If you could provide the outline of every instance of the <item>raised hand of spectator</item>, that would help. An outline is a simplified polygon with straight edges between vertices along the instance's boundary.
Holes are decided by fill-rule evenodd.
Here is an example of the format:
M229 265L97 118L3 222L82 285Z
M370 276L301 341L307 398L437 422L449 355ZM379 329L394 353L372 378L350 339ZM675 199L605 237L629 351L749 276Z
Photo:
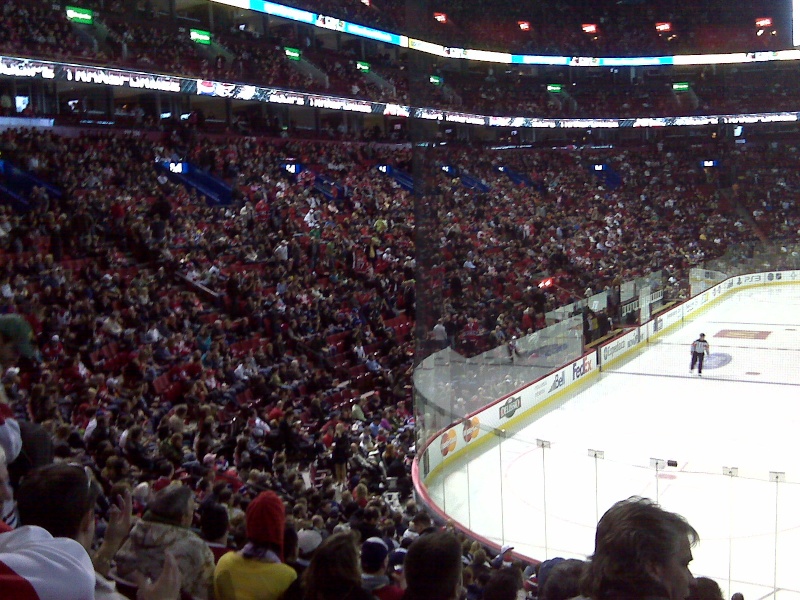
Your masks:
M110 569L110 562L129 534L132 518L132 498L130 490L126 490L117 499L117 504L111 507L109 514L109 520L103 542L93 557L93 563L96 571L106 577Z
M166 552L164 564L162 571L159 577L156 581L151 581L138 572L132 574L131 577L138 585L137 600L176 600L180 598L181 576L177 561L170 552Z
M132 522L132 498L130 490L125 489L121 495L117 497L117 503L109 510L109 520L105 536L105 540L119 547L127 536L130 530Z

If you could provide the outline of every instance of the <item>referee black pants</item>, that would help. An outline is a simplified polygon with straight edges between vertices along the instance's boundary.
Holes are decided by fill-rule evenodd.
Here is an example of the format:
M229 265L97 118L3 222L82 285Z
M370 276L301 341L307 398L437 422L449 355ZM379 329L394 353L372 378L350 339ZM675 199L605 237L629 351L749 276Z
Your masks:
M698 373L702 373L702 371L705 354L704 352L700 353L696 352L692 352L692 354L690 370L694 370L696 364L698 367Z

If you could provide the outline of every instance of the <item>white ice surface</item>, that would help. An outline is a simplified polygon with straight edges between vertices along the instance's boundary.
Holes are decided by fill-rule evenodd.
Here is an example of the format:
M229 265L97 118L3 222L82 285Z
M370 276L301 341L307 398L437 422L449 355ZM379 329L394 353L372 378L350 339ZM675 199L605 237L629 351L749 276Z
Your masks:
M430 484L431 497L453 518L488 539L514 545L517 552L538 559L566 556L583 558L592 553L596 518L616 501L635 494L656 499L665 509L682 514L698 531L702 540L694 549L693 573L717 579L727 596L738 590L748 599L800 600L800 286L790 286L741 292L640 350L636 356L600 375L595 383L510 437ZM712 357L701 378L689 371L689 344L703 331L711 346ZM722 330L770 332L764 339L718 336ZM678 467L652 468L652 458L677 461ZM738 477L724 476L724 467L738 467ZM784 482L771 481L770 472L784 472ZM604 451L604 459L590 458L589 449ZM550 442L550 448L537 448L537 439Z

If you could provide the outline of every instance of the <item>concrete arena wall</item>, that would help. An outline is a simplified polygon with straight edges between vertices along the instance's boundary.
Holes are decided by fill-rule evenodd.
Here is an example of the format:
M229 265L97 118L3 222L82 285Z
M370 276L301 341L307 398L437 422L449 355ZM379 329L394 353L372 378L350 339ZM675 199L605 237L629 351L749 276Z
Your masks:
M800 270L756 273L731 277L639 326L631 329L578 359L510 394L498 399L460 421L445 428L430 438L417 454L413 466L412 475L416 491L427 506L443 520L449 520L448 515L434 503L427 492L427 487L440 477L451 473L447 470L453 465L485 451L500 437L510 437L566 394L575 392L579 387L590 385L604 368L623 360L639 348L705 311L720 300L748 288L800 283ZM486 539L459 523L454 523L457 527L490 548L500 550L497 544ZM533 557L521 557L534 561Z

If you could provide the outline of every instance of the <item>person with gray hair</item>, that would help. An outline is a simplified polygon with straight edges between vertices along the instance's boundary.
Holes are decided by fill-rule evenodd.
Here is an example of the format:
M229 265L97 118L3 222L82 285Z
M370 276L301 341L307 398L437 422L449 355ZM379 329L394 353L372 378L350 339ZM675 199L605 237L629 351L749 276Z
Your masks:
M154 495L142 519L133 526L129 536L115 556L117 573L124 578L137 571L154 580L160 575L167 552L173 554L178 562L181 578L181 590L184 594L202 600L213 596L214 555L203 540L190 529L194 512L194 502L191 488L178 484L171 484Z
M695 580L688 567L692 557L691 547L700 539L695 529L681 516L664 510L651 500L639 497L632 497L614 504L601 518L597 527L594 553L584 571L580 585L581 593L592 600L685 600Z

